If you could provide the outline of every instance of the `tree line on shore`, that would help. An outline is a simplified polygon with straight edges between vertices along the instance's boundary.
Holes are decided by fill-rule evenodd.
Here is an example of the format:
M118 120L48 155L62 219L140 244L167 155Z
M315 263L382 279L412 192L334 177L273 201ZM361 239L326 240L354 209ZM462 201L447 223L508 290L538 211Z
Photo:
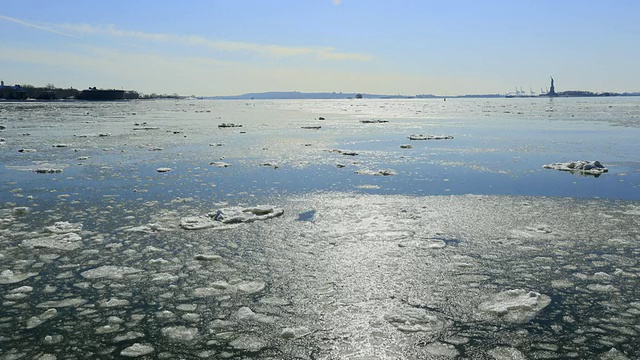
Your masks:
M29 99L49 100L60 99L77 99L83 90L76 89L72 87L66 89L57 87L52 84L48 84L44 86L23 85L21 88L24 92L24 98ZM150 94L143 94L133 90L127 90L124 94L124 99L151 99L174 98L182 98L177 94L158 94L154 93Z

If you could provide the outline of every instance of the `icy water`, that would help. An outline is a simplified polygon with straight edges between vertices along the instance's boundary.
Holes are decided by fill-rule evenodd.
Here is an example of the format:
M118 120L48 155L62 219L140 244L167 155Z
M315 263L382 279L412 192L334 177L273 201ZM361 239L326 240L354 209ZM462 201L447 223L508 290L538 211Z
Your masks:
M87 358L216 359L639 359L640 301L638 290L640 239L640 98L558 98L542 99L352 100L330 101L176 101L0 103L0 359L83 359ZM598 159L609 171L599 176L544 169L543 164ZM409 140L411 135L447 135L453 139ZM218 127L224 123L242 127Z

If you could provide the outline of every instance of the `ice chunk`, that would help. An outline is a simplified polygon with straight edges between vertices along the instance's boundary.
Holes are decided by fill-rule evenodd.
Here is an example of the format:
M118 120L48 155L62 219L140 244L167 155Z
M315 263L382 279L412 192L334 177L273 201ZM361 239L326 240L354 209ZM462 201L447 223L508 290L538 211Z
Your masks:
M79 232L83 229L83 224L79 223L70 223L66 221L61 222L57 222L50 226L44 228L45 231L57 234L62 234L74 232Z
M176 281L179 277L175 275L168 273L164 272L166 273L158 273L154 275L153 276L151 280L151 281L155 282L164 283L170 283Z
M180 220L180 225L183 229L188 230L197 230L215 227L220 225L220 223L214 220L207 216L193 216L189 217L185 217Z
M284 213L284 210L270 206L257 206L248 208L236 207L223 208L203 216L194 216L182 218L179 225L184 229L189 230L196 230L208 228L226 229L230 228L221 226L223 224L234 224L247 223L260 220L265 220L280 216Z
M531 291L527 291L522 289L516 289L514 290L508 290L497 294L491 300L481 303L478 308L490 317L501 320L514 323L523 323L531 320L543 309L551 302L550 296Z
M118 342L133 340L144 337L145 335L146 334L139 332L131 331L122 335L115 337L113 341L117 343Z
M405 309L397 309L395 313L389 314L385 316L385 320L390 323L400 331L409 333L414 332L429 332L429 333L441 331L445 327L446 323L435 315L428 313L425 309L413 308L407 308Z
M134 343L134 344L122 350L120 354L121 355L125 357L138 357L150 354L155 350L152 346L146 344Z
M524 354L518 350L514 348L510 347L498 347L489 351L488 354L496 360L527 360Z
M77 307L83 305L88 301L81 298L71 298L69 299L65 299L57 301L46 301L41 303L36 306L38 308L50 308L73 307Z
M200 261L213 261L222 259L223 258L219 255L211 254L199 254L195 256L194 255L194 259Z
M32 317L27 320L26 328L31 329L36 327L40 325L46 321L56 316L58 311L54 308L52 308L45 311L45 312L40 315L36 317Z
M8 269L1 272L0 273L0 284L12 284L21 282L31 277L38 275L38 273L20 273L16 274L11 270Z
M33 291L33 287L29 286L24 286L17 288L10 291L8 292L11 293L24 293L31 292Z
M103 278L112 279L121 279L128 275L137 273L142 272L142 270L130 267L122 266L105 265L96 268L85 271L80 274L83 277L87 279L99 279Z
M447 135L425 135L419 134L421 135L412 135L408 136L409 141L410 140L440 140L453 139L453 136Z
M46 237L28 239L22 240L21 246L32 248L42 248L55 250L70 251L78 249L82 244L80 235L73 233L64 233L60 234L56 233L56 234Z
M449 358L454 358L458 356L459 352L454 345L439 342L435 342L429 344L425 346L425 350L429 353L436 356L440 357Z
M267 346L267 343L263 340L257 337L249 335L241 335L229 343L230 346L237 350L251 352L257 352L261 350Z
M216 221L228 224L241 223L246 223L261 220L265 220L280 216L284 213L284 210L270 206L256 206L254 207L249 207L245 208L239 207L232 207L220 209L213 213L207 215Z
M176 309L182 311L189 311L191 312L196 310L197 309L197 305L195 304L181 304L177 306Z
M107 334L116 332L120 330L121 326L118 324L109 323L111 324L104 325L99 327L95 329L95 334Z
M194 339L198 332L197 328L188 328L184 326L176 326L172 327L167 327L162 329L161 331L164 336L171 340L181 342L186 342L190 341Z
M571 161L573 162L561 163L554 163L546 165L543 165L543 168L549 169L553 169L563 171L576 172L584 174L593 175L600 175L604 173L608 172L608 169L602 165L599 161Z
M157 168L156 171L161 173L165 172L169 172L173 169L166 167L160 167L162 168Z
M626 355L615 348L611 348L607 353L603 354L600 358L602 360L629 360L629 359Z
M229 167L232 165L224 162L211 162L210 165L213 166L223 168Z
M100 305L104 307L116 307L127 306L131 303L129 301L125 299L112 298L107 301L102 301L101 300Z
M587 286L587 289L597 292L614 292L618 291L618 289L612 285L608 284L607 285L599 284L591 284Z
M398 175L396 174L398 173L391 169L372 170L368 169L363 169L355 171L356 174L364 175L379 176L387 176Z
M308 328L304 327L299 327L297 328L284 328L281 332L280 337L284 339L291 339L303 337L309 334L310 332Z
M238 291L243 293L250 294L256 293L261 291L265 288L266 284L264 282L254 281L251 281L247 282L242 282L236 285Z

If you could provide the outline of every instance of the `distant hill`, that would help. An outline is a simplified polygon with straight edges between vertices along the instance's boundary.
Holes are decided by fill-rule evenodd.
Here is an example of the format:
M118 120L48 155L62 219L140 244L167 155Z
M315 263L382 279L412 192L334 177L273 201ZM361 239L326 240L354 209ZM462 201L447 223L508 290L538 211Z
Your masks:
M435 98L463 98L467 97L474 98L483 98L504 97L504 95L498 94L465 95L455 96L438 96L430 94L410 95L396 95L374 94L359 93L327 92L301 92L293 91L291 92L271 92L249 93L231 96L205 96L204 99L221 100L249 100L253 99L258 100L285 99L355 99L359 98L378 99L409 99L418 98L422 99Z
M337 99L366 98L414 98L417 96L395 95L365 94L363 93L323 92L308 92L310 93L293 91L294 92L272 92L248 93L240 95L228 96L215 96L203 97L206 99L232 100L269 99ZM433 95L427 95L431 97Z

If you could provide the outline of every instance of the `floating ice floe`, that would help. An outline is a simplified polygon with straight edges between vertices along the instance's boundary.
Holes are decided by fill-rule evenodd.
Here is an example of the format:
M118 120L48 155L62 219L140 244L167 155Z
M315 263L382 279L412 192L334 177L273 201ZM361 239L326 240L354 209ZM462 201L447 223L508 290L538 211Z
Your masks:
M321 129L321 126L303 126L300 128L305 129L314 129L316 130Z
M222 295L228 295L238 293L248 295L258 293L264 290L266 286L265 282L255 281L246 281L235 284L230 284L223 281L218 281L213 283L208 287L202 287L194 289L192 295L196 298L214 297Z
M311 333L309 329L305 327L300 327L296 328L284 328L281 332L280 337L284 339L293 339L303 337Z
M234 315L237 320L241 322L246 322L248 321L264 323L273 323L276 319L273 317L261 314L257 314L248 307L241 307Z
M329 150L329 152L333 152L344 155L349 156L354 156L358 155L358 153L353 151L342 150L338 149L332 149L334 150Z
M28 171L38 173L62 173L64 168L69 165L55 164L43 163L39 163L31 166L5 166L8 168L20 171Z
M165 167L160 167L162 168L157 168L156 171L159 172L163 173L164 172L168 172L172 170L171 168Z
M164 227L163 226L163 225L155 223L151 223L151 224L133 227L128 228L124 229L125 232L142 233L150 234L155 233L162 231L167 231L172 229Z
M196 216L181 218L180 225L183 229L190 230L196 230L208 228L228 229L229 226L224 227L223 225L230 225L246 223L278 217L284 214L284 210L270 206L258 206L245 208L239 207L232 207L219 209L215 212L200 216Z
M229 123L223 123L217 126L220 128L229 128L238 127L242 127L242 125L241 124Z
M21 282L31 277L38 275L38 273L15 273L11 270L8 269L0 272L0 284L13 284Z
M81 223L71 223L64 221L60 222L57 222L50 226L45 227L44 230L51 233L58 234L62 234L74 232L78 232L82 230L83 226Z
M358 170L354 172L357 174L364 175L381 176L385 176L398 175L396 174L398 173L391 169L372 170L368 169L361 169L363 170Z
M551 300L549 296L535 292L521 289L514 289L501 292L497 294L490 300L481 303L478 308L492 319L501 320L513 323L524 323L529 321L535 317L540 311L550 304Z
M56 234L46 237L26 239L22 241L21 246L29 248L42 248L55 250L70 251L80 248L82 244L82 240L81 236L75 233L66 233L64 234Z
M229 167L232 165L224 162L211 162L210 165L212 166L224 168Z
M143 270L138 269L130 267L122 266L105 265L96 268L85 271L80 273L81 276L87 279L99 279L103 278L112 279L121 279L128 275L139 273L143 271Z
M68 298L70 299L65 299L57 301L46 301L37 305L36 304L36 308L53 308L74 307L78 307L87 303L87 300L80 298Z
M374 119L370 120L360 120L361 123L369 124L376 123L386 123L390 122L387 120Z
M58 311L54 308L52 308L47 310L43 313L36 317L35 316L28 319L26 325L26 329L31 329L36 327L42 324L48 320L57 316Z
M259 165L265 167L273 167L274 169L278 169L279 167L279 165L277 163L273 162L264 162L259 164Z
M515 348L511 347L497 347L487 352L496 360L526 360L526 356L521 352Z
M166 327L161 330L162 334L167 338L173 341L182 342L187 342L191 341L195 338L198 333L198 328L188 328L184 326L175 326L173 327Z
M453 136L445 135L425 135L419 134L421 135L412 135L408 136L409 141L410 140L442 140L453 139Z
M109 133L90 133L88 134L75 134L74 137L82 138L97 137L108 137L112 135Z
M402 332L410 333L417 332L437 333L443 330L448 324L435 315L428 313L425 309L415 308L407 308L405 309L398 309L393 313L385 316L385 320L387 321L397 329Z
M36 173L62 173L63 171L63 169L57 168L36 168L32 170L32 171Z
M237 350L251 352L257 352L261 350L267 346L266 342L260 338L254 336L248 335L242 335L237 338L233 340L229 343L230 346Z
M426 345L425 350L429 353L435 356L447 358L455 358L460 355L459 351L455 347L455 346L451 344L447 344L439 342L434 342Z
M154 351L153 347L149 345L137 343L134 343L134 344L126 348L121 351L120 355L126 357L138 357L150 354Z
M600 175L604 173L608 172L608 169L602 165L599 161L571 161L573 162L559 163L554 163L546 165L543 165L543 168L564 171L574 172L591 175Z

